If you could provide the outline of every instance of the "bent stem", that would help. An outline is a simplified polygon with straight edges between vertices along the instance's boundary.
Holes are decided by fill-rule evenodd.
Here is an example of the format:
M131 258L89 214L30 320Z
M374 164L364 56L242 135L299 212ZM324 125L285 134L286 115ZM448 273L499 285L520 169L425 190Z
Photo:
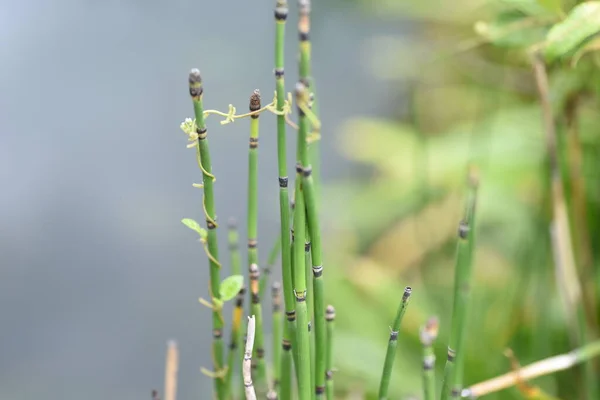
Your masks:
M244 354L243 365L243 375L245 392L246 400L256 400L256 396L253 384L251 371L252 369L252 360L253 348L255 336L255 319L254 315L248 318L245 350Z
M520 382L529 380L556 372L568 369L578 364L591 361L594 358L600 356L600 340L598 340L565 354L555 356L538 361L516 370L486 381L478 383L462 390L461 397L468 398L476 398L502 390L516 385Z
M395 318L391 330L381 379L380 383L378 399L383 400L387 399L390 379L395 359L397 344L397 340L400 328L401 322L406 311L412 291L411 287L406 287L403 295Z
M192 69L189 75L189 92L193 102L196 123L197 145L197 156L203 177L203 208L205 213L207 228L208 255L210 268L210 294L215 303L220 302L220 267L218 249L217 234L216 230L218 226L216 220L213 183L215 178L212 172L206 125L204 121L203 106L203 86L199 69ZM220 308L213 306L213 366L215 373L218 377L214 378L214 385L218 400L224 400L224 380L221 376L223 369L223 342L222 338L223 326L223 321Z

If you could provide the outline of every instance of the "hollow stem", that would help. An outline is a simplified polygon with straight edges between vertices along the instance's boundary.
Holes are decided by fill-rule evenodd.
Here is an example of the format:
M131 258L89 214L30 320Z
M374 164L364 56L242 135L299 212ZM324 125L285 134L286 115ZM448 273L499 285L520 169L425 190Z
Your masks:
M406 287L403 294L396 316L393 322L388 344L382 375L380 383L378 399L383 400L387 399L389 386L397 348L397 340L402 320L408 306L412 290L410 287Z
M281 284L278 282L274 282L272 286L272 341L273 349L272 347L273 355L272 359L273 361L273 380L271 389L276 392L278 392L279 388L281 368L281 356L282 350L281 346L282 336L282 325Z
M213 181L212 168L208 140L208 132L204 121L203 108L203 86L199 69L192 69L189 75L189 92L193 102L198 137L197 144L197 155L203 178L203 207L205 214L208 233L207 237L210 271L210 294L217 304L220 300L220 267L218 249L217 234L216 230L218 226L216 220ZM223 366L223 342L222 338L223 324L220 308L213 307L213 340L212 351L213 367L216 374L222 374ZM218 400L224 400L224 379L219 377L214 379L214 386Z
M259 285L260 271L257 264L251 264L249 270L252 305L251 303L251 312L254 316L256 321L255 334L254 360L253 369L256 368L256 373L254 376L256 383L255 383L260 396L265 395L267 386L266 373L263 326L262 310L259 293Z

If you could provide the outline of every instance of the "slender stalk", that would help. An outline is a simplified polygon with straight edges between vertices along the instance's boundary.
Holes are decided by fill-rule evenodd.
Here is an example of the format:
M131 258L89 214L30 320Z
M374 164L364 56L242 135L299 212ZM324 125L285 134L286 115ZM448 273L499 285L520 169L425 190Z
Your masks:
M256 320L254 357L255 361L254 367L256 368L256 377L255 375L257 389L259 393L266 393L267 382L266 377L266 368L264 356L264 348L263 325L262 310L259 293L259 283L260 271L257 264L251 264L249 270L250 280L251 296L252 300L251 311Z
M243 363L243 375L245 391L246 400L255 400L257 399L254 388L252 379L252 375L251 371L253 348L255 336L255 318L256 317L252 316L248 318L247 338L246 342Z
M164 400L176 400L177 388L177 378L179 363L179 356L177 344L175 341L169 341L167 347L166 365L165 372L165 379Z
M588 362L594 358L600 356L600 340L596 340L578 349L576 349L568 353L544 359L497 377L471 386L462 390L462 397L471 398L476 398L508 388L517 384L520 382L529 380L556 372L568 369L580 363Z
M286 124L284 115L277 115L277 124L278 174L279 187L280 213L281 260L284 300L286 316L286 322L284 326L282 345L282 355L280 376L281 382L281 389L279 393L281 400L291 400L292 358L290 352L293 340L296 334L296 318L294 301L291 263L290 218L290 208L288 188L287 161ZM284 58L285 36L285 25L288 13L288 5L286 0L277 0L274 12L276 25L275 44L275 76L276 84L277 110L282 113L285 105Z
M247 226L248 248L248 265L258 264L257 235L258 213L258 153L259 131L259 113L251 115L249 146L248 177L248 215ZM259 110L261 107L260 93L257 88L250 97L250 101L249 108L250 112Z
M241 344L241 339L240 335L243 311L243 301L245 293L245 288L241 288L237 296L232 317L232 324L227 363L228 367L225 382L225 398L229 399L233 393L232 383L232 378L236 369L238 357L238 348ZM235 219L231 218L228 224L228 237L230 258L231 270L232 275L242 275L241 262L241 257L239 249L239 235L237 229L237 223Z
M210 271L210 297L216 299L215 304L220 301L219 287L220 283L220 268L216 227L218 226L216 220L213 184L214 178L212 171L206 124L204 120L203 109L203 87L199 69L192 69L189 75L189 92L193 102L198 137L197 154L199 164L202 170L204 195L203 204L208 232L207 237ZM213 367L217 375L222 374L223 366L223 342L222 338L223 320L220 308L213 307L213 344L212 349ZM214 378L214 386L218 400L224 400L224 381L222 377Z
M326 309L327 333L327 343L326 350L327 348L326 365L326 396L327 400L334 400L333 362L333 346L334 342L333 339L334 331L335 309L332 305L328 305Z
M412 290L410 287L406 287L403 294L396 316L393 322L392 328L389 339L387 351L380 383L378 399L383 400L387 399L390 380L396 353L398 333L399 333L401 322L408 306Z
M541 104L546 141L547 155L550 169L552 189L551 193L552 205L551 239L555 257L555 262L558 284L567 309L567 315L571 320L571 324L575 329L576 341L580 346L587 342L587 321L594 319L586 316L586 312L582 298L582 290L577 274L565 196L558 162L557 141L557 134L550 99L550 91L545 63L540 54L533 54L533 68ZM584 367L584 395L589 400L594 399L598 390L597 380L592 362L585 362Z
M263 297L264 291L269 282L269 277L276 262L278 257L281 253L281 238L282 237L278 236L269 253L266 266L264 267L261 275L260 286L260 295L262 299Z
M236 360L238 359L237 352L237 348L241 345L240 335L243 311L243 304L246 290L243 286L237 294L232 319L232 327L231 338L229 346L228 361L228 368L226 378L226 399L232 398L233 390L231 382L233 374L236 368Z
M460 396L460 387L462 383L463 347L465 338L467 318L467 310L469 305L472 258L472 253L474 249L473 240L473 229L475 210L477 185L476 178L472 175L464 220L459 223L457 253L454 286L454 298L450 338L442 388L441 399L446 400L452 392L452 398Z
M273 366L273 376L272 391L273 389L276 393L279 389L281 366L281 352L282 328L281 284L275 281L272 286L272 307L273 313L272 324Z
M438 333L439 323L437 318L434 317L429 319L425 325L421 328L420 339L423 346L423 400L435 400L435 355L433 347L433 343L437 337Z
M308 104L306 89L300 81L297 86L297 100L299 116L298 122L299 128L299 135L305 138L297 143L303 144L305 149L300 155L302 181L303 195L306 205L306 210L311 241L311 254L313 277L314 305L315 351L315 393L317 399L323 399L325 392L326 333L325 318L325 309L323 279L323 272L321 238L321 232L319 220L313 179L311 175L312 169L308 159L308 154L306 150L306 133L308 120L302 109L302 105Z

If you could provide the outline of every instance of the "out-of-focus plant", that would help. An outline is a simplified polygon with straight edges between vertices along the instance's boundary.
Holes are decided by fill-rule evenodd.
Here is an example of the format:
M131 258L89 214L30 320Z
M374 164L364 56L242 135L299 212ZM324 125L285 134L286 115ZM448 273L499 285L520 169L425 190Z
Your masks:
M440 315L440 337L435 343L437 377L442 377L450 328L455 234L466 167L475 164L480 172L477 261L474 266L472 305L467 339L464 383L474 383L510 371L511 364L504 351L509 346L523 364L567 351L598 336L600 281L600 246L592 245L600 241L600 157L600 40L600 2L548 0L458 1L453 2L384 0L365 3L365 11L389 19L405 19L414 25L410 38L377 37L363 48L375 79L385 81L391 88L389 118L358 116L341 128L342 152L366 168L362 177L330 188L331 200L327 205L335 224L337 251L329 253L331 264L345 266L336 271L329 295L354 313L337 313L336 360L341 373L336 380L350 392L359 391L374 397L379 380L379 361L384 356L380 344L388 333L381 329L393 315L398 288L409 282L418 294L404 320L402 354L391 380L390 394L417 394L421 392L418 365L422 357L418 331L429 315ZM538 392L563 399L600 398L589 374L600 376L599 366L589 363L583 367L535 380ZM527 393L517 387L486 398L508 399L528 397ZM393 102L403 90L410 102ZM548 74L547 87L539 79Z

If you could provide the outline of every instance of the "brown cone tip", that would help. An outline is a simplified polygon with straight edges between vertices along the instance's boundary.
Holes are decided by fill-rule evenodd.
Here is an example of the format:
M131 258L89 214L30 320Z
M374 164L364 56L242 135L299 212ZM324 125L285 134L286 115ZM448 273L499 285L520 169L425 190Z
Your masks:
M255 89L250 97L250 101L249 108L251 112L259 110L261 107L261 100L260 93L259 89Z
M190 71L189 76L189 83L192 84L198 84L202 82L201 75L199 69L195 68L194 68Z

